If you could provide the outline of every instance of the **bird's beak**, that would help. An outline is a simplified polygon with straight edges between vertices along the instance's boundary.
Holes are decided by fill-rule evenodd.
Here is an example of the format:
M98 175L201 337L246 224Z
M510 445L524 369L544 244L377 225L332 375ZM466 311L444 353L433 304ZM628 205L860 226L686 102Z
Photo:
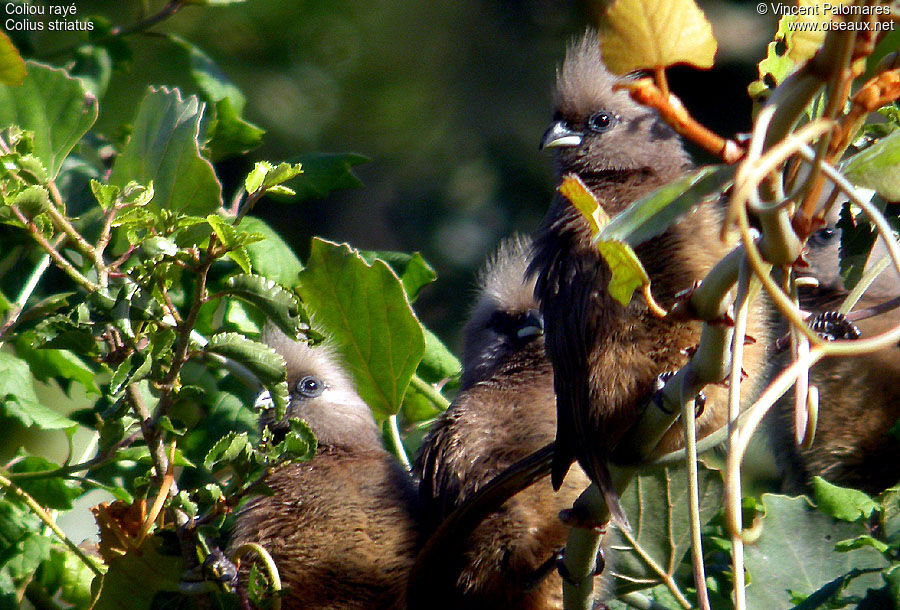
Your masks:
M542 335L544 331L542 317L539 311L531 309L517 332L517 337L523 340Z
M552 123L543 136L539 145L539 149L562 147L571 147L580 145L584 134L573 130L565 120L559 120Z

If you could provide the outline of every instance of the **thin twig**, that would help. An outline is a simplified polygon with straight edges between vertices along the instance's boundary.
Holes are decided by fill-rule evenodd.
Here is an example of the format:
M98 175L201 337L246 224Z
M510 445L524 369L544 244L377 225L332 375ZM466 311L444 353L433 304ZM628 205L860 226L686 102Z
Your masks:
M71 541L39 503L25 491L19 487L3 474L0 474L0 486L22 499L26 504L65 545L97 576L102 576L103 573L92 559L87 556L75 543Z

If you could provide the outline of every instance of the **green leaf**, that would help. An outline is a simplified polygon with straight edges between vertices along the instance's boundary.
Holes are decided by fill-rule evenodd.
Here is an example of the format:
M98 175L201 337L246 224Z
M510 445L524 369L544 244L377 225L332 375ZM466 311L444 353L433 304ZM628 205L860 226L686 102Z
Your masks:
M791 15L785 15L779 20L778 28L773 41L768 44L766 57L758 63L759 80L755 81L748 86L748 93L755 99L769 92L782 83L787 76L795 69L797 64L789 57L787 50L793 33L789 25L797 19Z
M681 218L695 206L719 191L731 180L735 170L734 166L708 166L691 173L640 198L614 217L601 230L597 239L621 241L633 247L637 246L662 233Z
M15 46L10 39L5 33L0 32L0 84L14 86L20 86L23 82L26 76L26 70L25 63Z
M95 594L99 592L99 598L94 606L94 610L120 610L125 607L134 610L149 610L154 607L154 598L160 591L178 591L184 567L177 545L165 545L161 536L155 535L147 538L138 549L132 550L123 555L106 558L106 562L109 568L104 576L95 578L91 588Z
M13 204L20 208L27 217L33 217L42 212L51 205L49 195L45 187L37 185L33 185L26 188L16 194L12 201Z
M399 412L404 393L424 353L425 341L421 325L414 315L399 278L382 260L370 265L346 244L340 245L314 237L307 266L301 273L298 290L320 331L334 340L345 366L354 379L357 391L380 419Z
M265 385L277 383L286 379L284 359L277 353L266 345L249 339L237 333L226 332L212 335L204 351L220 354L246 366Z
M69 510L73 507L72 502L84 492L83 487L77 483L58 476L54 477L21 480L16 483L40 504L52 509ZM59 466L41 457L35 456L25 456L18 461L8 470L12 473L19 473L40 472L56 470Z
M277 232L263 221L255 217L245 216L240 226L249 231L263 235L264 239L246 246L246 250L249 256L253 269L260 275L270 279L285 287L292 288L297 284L299 274L303 266L291 247L279 236Z
M102 209L107 210L115 203L121 191L120 187L113 185L105 185L94 179L90 179L90 185L91 191Z
M211 159L216 162L236 155L243 154L261 146L265 130L241 118L232 106L231 98L225 98L214 103L215 115L215 122L211 139L207 145Z
M131 138L113 165L109 183L123 187L132 180L145 185L153 181L154 197L148 205L156 210L165 209L191 214L206 215L221 207L221 188L210 162L202 157L199 150L198 137L203 106L194 95L183 100L179 90L157 89L151 87L139 106Z
M58 378L74 381L80 384L89 392L99 395L100 391L96 383L96 372L68 350L45 349L37 349L32 346L38 340L33 332L27 332L19 336L16 341L16 353L27 362L32 375L40 381L46 381L51 378Z
M807 596L833 581L855 570L880 569L887 565L887 560L873 548L862 548L846 552L835 551L835 545L838 541L867 534L864 524L842 522L812 508L805 497L792 498L764 493L763 498L766 512L756 544L745 546L746 567L749 572L747 595L747 608L779 608L790 607L792 595ZM843 591L848 595L865 595L868 588L878 588L880 579L877 574L868 574L853 579Z
M881 139L871 146L853 156L843 164L844 174L854 183L861 186L874 189L882 198L888 201L900 201L900 140L900 129Z
M813 483L814 498L818 509L826 514L839 520L852 522L869 518L874 511L879 510L879 505L863 492L855 489L845 488L834 485L819 476L814 476Z
M416 373L425 381L435 383L448 379L456 379L461 373L461 363L456 357L441 341L436 335L427 328L423 327L425 342L425 351Z
M34 390L33 379L26 362L6 352L0 352L0 410L7 415L16 419L26 426L36 425L45 429L61 429L76 426L75 422L52 410L40 404Z
M320 154L301 156L298 160L303 168L303 174L290 185L296 192L299 199L304 200L324 197L334 190L356 188L362 185L361 181L354 175L352 168L369 160L367 157L352 153L328 154Z
M423 288L435 280L437 275L433 267L417 252L411 254L403 252L387 251L360 251L360 255L371 265L376 259L382 260L388 264L400 278L410 301L414 302Z
M662 566L672 575L690 548L687 472L684 466L646 470L639 475L622 496L622 504L634 529L633 534L639 546L657 565ZM654 586L662 582L661 578L627 542L623 541L621 550L617 549L614 560L617 579L616 592L620 594ZM707 524L720 509L723 485L720 473L706 467L700 462L699 467L701 524Z
M66 157L75 145L95 122L98 112L97 99L86 92L80 81L67 75L65 71L30 61L26 63L27 75L20 86L0 85L0 125L17 125L23 129L33 132L34 144L34 153L48 170L50 179L55 179Z
M887 553L891 549L889 545L869 535L863 535L851 540L840 541L836 545L836 550L843 552L865 547L871 547L881 553Z
M287 458L298 462L311 460L316 452L317 446L317 442L313 432L305 422L296 418L289 419L290 430L283 441L276 447L279 458Z
M203 466L208 470L214 470L218 464L226 464L236 459L250 450L252 446L245 432L240 433L230 432L217 442L209 451L203 461Z
M304 309L293 293L283 288L271 280L259 275L243 274L230 277L226 282L225 292L255 306L277 325L288 336L295 337L309 326Z
M215 102L225 99L229 99L235 112L241 114L245 104L245 97L238 87L231 83L225 74L213 60L201 50L186 40L176 35L168 34L169 39L178 47L185 51L190 65L191 75L206 100L211 102Z

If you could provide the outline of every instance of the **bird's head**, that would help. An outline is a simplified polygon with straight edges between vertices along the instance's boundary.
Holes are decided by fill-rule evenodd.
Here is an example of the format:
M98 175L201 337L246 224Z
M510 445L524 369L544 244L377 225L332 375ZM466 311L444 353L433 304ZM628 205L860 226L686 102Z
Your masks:
M284 434L288 428L286 420L290 418L300 418L309 425L320 445L338 445L355 448L368 448L381 447L379 431L369 407L355 391L353 384L337 363L337 355L326 345L311 346L307 343L290 338L273 325L268 324L263 331L263 341L282 356L286 361L289 402L285 421L274 421L274 408L266 404L265 391L258 401L262 403L263 411L260 417L260 427L268 425L278 438L279 434Z
M540 148L555 150L559 169L564 173L575 172L587 179L593 174L685 166L689 161L678 137L670 127L660 120L655 112L634 102L625 91L612 89L617 80L604 66L597 34L589 30L585 35L569 46L564 62L557 72L553 121L542 137Z
M514 353L534 341L541 340L543 335L543 324L539 306L534 296L534 278L525 278L532 251L531 241L523 236L516 236L503 242L479 274L478 296L464 330L462 389L466 388L479 381L487 378Z

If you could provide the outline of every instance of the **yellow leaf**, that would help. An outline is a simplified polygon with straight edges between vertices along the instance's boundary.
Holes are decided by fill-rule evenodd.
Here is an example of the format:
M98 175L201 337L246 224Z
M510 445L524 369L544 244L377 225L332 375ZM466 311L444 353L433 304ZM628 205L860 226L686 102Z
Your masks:
M611 296L624 306L628 305L635 290L650 283L650 279L633 249L622 241L598 241L597 248L606 261L611 271L612 276L609 283L608 289Z
M848 0L829 0L825 2L821 0L799 0L797 7L798 14L795 18L792 35L787 42L787 57L796 63L801 64L812 57L824 41L826 32L823 26L832 19L837 6L846 4ZM784 16L782 20L789 18Z
M611 72L618 74L625 74L638 69L649 69L683 63L690 64L700 68L712 67L717 45L709 22L693 0L616 0L607 11L607 26L601 34L601 48L604 61Z
M602 227L609 223L609 217L601 207L596 198L576 174L567 174L557 190L583 215L589 224L593 235L597 235Z
M26 75L25 63L18 51L8 36L4 33L0 31L0 83L13 86L18 86L22 84Z

